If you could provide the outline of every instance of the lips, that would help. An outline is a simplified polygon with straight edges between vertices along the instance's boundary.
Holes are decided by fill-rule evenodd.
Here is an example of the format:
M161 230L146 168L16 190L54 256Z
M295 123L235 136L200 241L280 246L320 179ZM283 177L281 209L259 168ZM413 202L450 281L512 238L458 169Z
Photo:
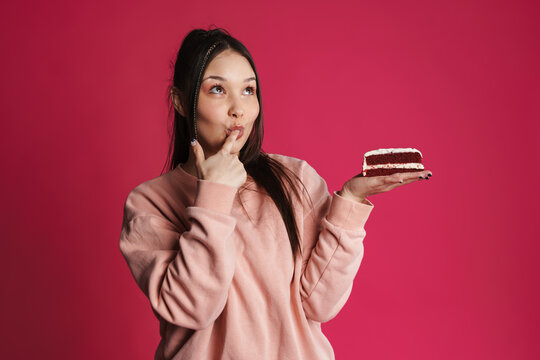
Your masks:
M235 126L228 129L227 130L227 135L229 135L235 130L240 130L239 134L237 135L237 139L241 138L243 136L244 128L243 126Z

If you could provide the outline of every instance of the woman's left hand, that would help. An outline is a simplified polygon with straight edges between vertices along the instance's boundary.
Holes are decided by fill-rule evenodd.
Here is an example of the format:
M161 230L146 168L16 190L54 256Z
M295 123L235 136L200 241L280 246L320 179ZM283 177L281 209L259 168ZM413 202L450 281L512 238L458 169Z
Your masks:
M364 177L360 174L352 178L346 182L338 193L340 195L354 200L360 202L364 202L367 196L386 192L400 186L424 179L428 179L433 174L428 169L423 171L417 172L395 173L391 175L368 177Z

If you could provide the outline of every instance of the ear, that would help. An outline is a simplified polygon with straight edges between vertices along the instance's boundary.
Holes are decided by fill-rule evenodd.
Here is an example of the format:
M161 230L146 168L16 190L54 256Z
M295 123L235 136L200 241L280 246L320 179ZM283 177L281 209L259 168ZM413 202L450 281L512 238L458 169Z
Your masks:
M182 95L181 91L177 88L173 86L170 91L170 95L171 97L172 103L176 111L185 117L186 116L184 110L182 103Z

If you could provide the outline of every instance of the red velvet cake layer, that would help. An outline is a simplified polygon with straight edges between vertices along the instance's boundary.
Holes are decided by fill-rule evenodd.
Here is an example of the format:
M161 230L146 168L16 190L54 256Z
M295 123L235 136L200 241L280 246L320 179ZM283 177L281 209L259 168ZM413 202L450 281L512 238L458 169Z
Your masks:
M366 161L367 165L385 164L394 163L422 163L422 156L417 152L408 152L404 153L391 153L385 154L371 155L366 157Z
M365 177L376 176L382 176L391 175L395 173L416 172L421 171L423 170L415 169L395 169L397 168L391 169L387 169L382 168L378 169L367 170Z

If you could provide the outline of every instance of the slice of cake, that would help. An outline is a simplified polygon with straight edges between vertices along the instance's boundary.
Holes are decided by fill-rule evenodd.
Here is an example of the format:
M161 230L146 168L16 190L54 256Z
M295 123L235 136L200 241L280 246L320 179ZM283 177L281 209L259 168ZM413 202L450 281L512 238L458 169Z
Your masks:
M388 148L369 151L364 154L363 167L363 171L362 173L364 177L390 175L396 173L421 171L425 169L422 163L422 155L419 150L412 148Z

